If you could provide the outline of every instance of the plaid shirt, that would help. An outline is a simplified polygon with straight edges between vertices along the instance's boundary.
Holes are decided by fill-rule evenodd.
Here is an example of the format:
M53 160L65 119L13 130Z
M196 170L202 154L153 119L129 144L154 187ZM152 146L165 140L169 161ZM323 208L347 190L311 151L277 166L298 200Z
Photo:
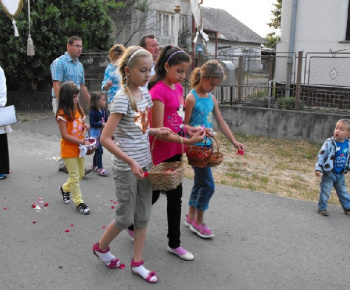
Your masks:
M119 90L120 86L120 75L118 67L115 64L111 63L110 63L105 70L104 76L104 80L103 78L101 89L104 90L103 88L107 82L108 80L112 81L112 85L108 91L108 104L110 104L116 93Z
M62 83L67 81L71 81L75 83L79 89L81 84L85 84L84 70L83 66L77 58L75 62L66 51L65 54L54 60L50 67L53 82L54 81L59 81ZM56 97L53 88L52 90L52 97Z

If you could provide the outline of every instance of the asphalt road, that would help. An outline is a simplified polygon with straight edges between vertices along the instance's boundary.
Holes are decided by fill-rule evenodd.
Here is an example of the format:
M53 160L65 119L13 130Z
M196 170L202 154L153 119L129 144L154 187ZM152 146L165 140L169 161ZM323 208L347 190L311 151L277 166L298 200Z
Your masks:
M101 177L92 172L82 180L81 187L85 201L91 209L91 214L86 216L79 214L72 204L64 205L57 188L66 181L67 175L58 171L58 165L55 157L59 156L59 132L53 117L38 121L16 124L11 127L15 130L9 135L11 172L7 179L0 180L0 289L163 289L243 289L331 289L349 289L350 259L350 216L345 216L340 206L329 206L330 217L322 217L316 213L317 204L313 202L293 200L272 195L221 186L217 187L206 216L206 221L216 235L212 240L201 239L183 225L192 181L184 180L182 227L182 245L196 256L194 261L184 261L166 251L167 243L166 198L163 194L160 199L153 207L152 217L149 225L144 255L145 265L158 273L159 282L155 285L147 283L130 271L130 261L132 257L133 244L125 231L111 243L111 251L126 265L125 269L108 269L92 253L92 246L103 234L104 228L114 217L114 206L115 197L112 177ZM39 212L30 206L40 198L49 205ZM110 155L105 149L104 166L110 170ZM91 167L92 157L88 156L86 163Z

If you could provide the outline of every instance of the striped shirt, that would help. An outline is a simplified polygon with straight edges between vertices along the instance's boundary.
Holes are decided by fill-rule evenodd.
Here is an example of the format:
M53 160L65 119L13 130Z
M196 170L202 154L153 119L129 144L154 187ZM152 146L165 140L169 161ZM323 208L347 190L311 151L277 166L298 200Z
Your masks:
M81 84L85 84L84 70L83 66L77 57L75 62L66 51L65 54L54 60L50 66L51 73L53 81L59 81L62 83L68 81L72 81L79 89ZM56 97L53 88L52 90L52 97Z
M126 154L133 159L142 167L148 166L151 161L149 138L149 110L153 104L150 96L147 90L141 89L142 95L142 100L136 102L138 109L136 113L132 108L128 97L125 93L124 88L121 88L117 93L111 104L110 113L119 113L123 115L114 133L116 145ZM112 166L117 169L123 171L131 170L129 165L115 156L112 157Z

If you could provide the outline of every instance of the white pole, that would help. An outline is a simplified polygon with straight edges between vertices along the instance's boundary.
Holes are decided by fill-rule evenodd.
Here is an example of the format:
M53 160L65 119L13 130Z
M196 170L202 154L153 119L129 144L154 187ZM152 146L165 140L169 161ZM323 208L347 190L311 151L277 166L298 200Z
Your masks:
M177 2L174 8L175 15L174 22L174 28L173 32L174 36L173 42L174 46L178 46L178 42L179 24L179 14L181 10L179 3L178 2L180 1L175 1Z

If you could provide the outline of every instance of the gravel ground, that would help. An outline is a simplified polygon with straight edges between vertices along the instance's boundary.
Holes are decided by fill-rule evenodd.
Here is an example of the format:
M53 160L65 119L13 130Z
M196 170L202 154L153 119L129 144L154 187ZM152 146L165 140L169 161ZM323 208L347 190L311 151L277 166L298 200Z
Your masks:
M51 111L27 111L17 110L16 112L17 118L19 122L26 122L39 120L50 116L53 116L53 112Z

